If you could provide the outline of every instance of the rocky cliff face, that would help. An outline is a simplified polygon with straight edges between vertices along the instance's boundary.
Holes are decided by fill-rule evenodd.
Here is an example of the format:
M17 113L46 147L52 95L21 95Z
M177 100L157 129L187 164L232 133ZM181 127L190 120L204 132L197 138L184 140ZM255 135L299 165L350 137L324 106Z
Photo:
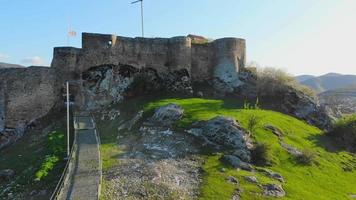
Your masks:
M292 88L288 88L290 89L276 98L274 105L279 108L283 112L304 120L311 124L312 124L322 129L330 129L333 119L332 115L327 109L327 108L320 104L317 98L314 98Z
M94 67L82 74L83 84L80 93L84 94L84 102L81 106L87 109L95 109L123 101L126 96L141 95L147 93L162 91L170 93L176 92L184 94L192 94L192 88L189 75L186 70L178 70L170 72L164 74L160 74L155 70L151 68L147 69L140 69L127 65L102 65L104 66Z

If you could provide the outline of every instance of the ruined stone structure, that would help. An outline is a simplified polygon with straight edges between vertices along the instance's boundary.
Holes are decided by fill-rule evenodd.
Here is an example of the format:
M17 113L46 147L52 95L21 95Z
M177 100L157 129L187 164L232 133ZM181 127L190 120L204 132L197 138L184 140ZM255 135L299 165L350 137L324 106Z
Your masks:
M0 132L13 131L29 124L35 120L48 114L51 110L63 105L63 97L61 92L66 81L73 81L72 90L77 106L92 109L122 101L132 87L143 87L142 92L155 89L176 92L192 93L192 82L210 82L211 86L221 92L232 92L242 83L239 78L238 73L245 65L245 39L226 38L204 43L196 43L189 37L157 38L136 38L118 37L113 35L82 33L82 48L64 47L55 47L51 67L39 67L0 69Z

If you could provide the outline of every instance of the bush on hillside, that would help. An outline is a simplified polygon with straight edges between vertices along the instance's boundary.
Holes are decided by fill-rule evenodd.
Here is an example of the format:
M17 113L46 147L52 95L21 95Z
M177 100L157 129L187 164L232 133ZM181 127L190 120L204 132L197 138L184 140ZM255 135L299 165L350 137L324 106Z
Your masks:
M259 68L257 71L257 79L258 79L257 83L258 95L261 97L277 97L285 93L291 89L301 92L308 95L308 96L315 97L315 93L309 88L298 83L295 78L291 75L280 69L274 68Z
M247 127L248 131L250 131L252 133L257 127L260 123L261 122L261 118L255 115L250 115L248 118L248 122Z
M316 153L309 149L304 149L301 153L301 154L296 156L296 160L299 164L306 165L310 165L315 162Z
M252 161L255 165L262 166L270 166L274 163L273 161L273 157L272 153L271 148L268 144L264 143L257 143L252 151Z
M356 151L356 114L348 116L347 116L341 119L334 124L332 129L329 133L329 135L336 138L336 140L340 142L342 146L352 151Z

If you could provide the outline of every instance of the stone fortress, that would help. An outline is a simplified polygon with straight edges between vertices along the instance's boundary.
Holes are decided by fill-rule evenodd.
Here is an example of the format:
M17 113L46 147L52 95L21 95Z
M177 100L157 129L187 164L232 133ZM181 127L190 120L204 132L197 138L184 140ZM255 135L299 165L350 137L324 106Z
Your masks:
M19 138L28 125L51 112L63 107L63 94L65 83L71 80L71 88L77 106L83 109L92 109L118 102L124 99L132 85L143 85L142 92L155 89L162 91L193 93L192 83L199 82L210 82L212 87L221 92L231 92L241 84L239 73L245 66L245 53L246 45L244 39L232 38L218 39L210 42L206 41L201 42L196 36L165 38L130 38L104 34L82 33L82 48L64 47L55 47L51 67L37 67L0 69L0 132L11 132Z

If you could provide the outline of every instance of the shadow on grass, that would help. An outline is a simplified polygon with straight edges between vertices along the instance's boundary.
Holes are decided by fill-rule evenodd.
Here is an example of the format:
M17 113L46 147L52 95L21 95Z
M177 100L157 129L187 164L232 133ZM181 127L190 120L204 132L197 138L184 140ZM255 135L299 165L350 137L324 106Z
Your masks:
M311 141L316 145L324 149L329 152L335 153L343 151L347 151L351 153L356 153L351 151L342 145L337 140L337 138L327 135L327 133L324 133L320 135L310 135L307 139Z

